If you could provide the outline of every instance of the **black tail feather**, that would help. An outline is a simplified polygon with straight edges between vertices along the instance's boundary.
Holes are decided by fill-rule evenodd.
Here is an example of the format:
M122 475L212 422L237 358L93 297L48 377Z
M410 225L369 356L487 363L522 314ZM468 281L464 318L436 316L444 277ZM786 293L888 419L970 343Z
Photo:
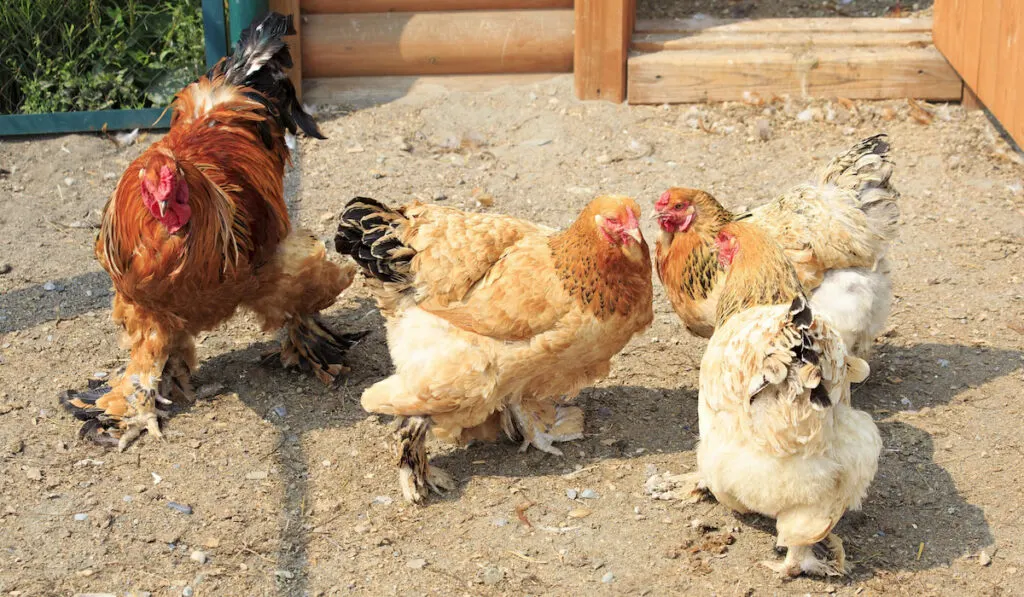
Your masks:
M396 234L396 228L408 221L400 211L391 208L373 199L362 197L356 197L349 202L342 213L335 240L335 247L338 252L350 256L369 274L381 281L400 284L409 282L411 261L416 252L404 244Z
M293 134L299 129L309 136L321 139L326 139L311 115L307 113L297 98L295 88L284 70L294 65L288 46L281 38L295 33L291 15L285 16L272 11L265 16L255 20L242 32L233 55L217 64L210 72L211 78L222 74L227 84L254 89L256 93L249 95L253 99L262 102L283 127Z

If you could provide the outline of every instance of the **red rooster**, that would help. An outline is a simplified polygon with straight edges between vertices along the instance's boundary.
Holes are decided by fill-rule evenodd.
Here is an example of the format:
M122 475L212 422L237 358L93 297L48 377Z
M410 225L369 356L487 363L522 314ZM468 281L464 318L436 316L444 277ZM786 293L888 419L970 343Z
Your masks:
M162 408L173 400L192 400L190 375L196 364L194 334L216 327L243 306L258 314L265 330L286 329L278 355L285 366L304 365L327 384L345 370L340 357L361 335L339 335L326 328L316 316L351 284L356 267L328 262L324 245L307 232L292 231L283 194L284 166L291 158L283 136L300 128L308 135L324 139L317 125L296 99L294 88L283 70L293 63L283 36L293 33L291 18L272 12L243 32L234 55L220 61L209 73L180 92L175 99L170 132L131 163L105 207L95 255L114 283L113 319L122 325L132 354L122 380L86 393L66 392L61 401L78 418L86 421L80 433L102 443L116 443L122 450L144 431L159 437L167 412Z

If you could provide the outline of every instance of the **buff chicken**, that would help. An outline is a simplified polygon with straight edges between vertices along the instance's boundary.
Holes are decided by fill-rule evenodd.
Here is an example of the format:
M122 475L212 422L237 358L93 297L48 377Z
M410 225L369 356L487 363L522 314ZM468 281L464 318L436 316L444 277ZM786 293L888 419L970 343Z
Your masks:
M891 307L892 291L887 253L898 232L899 195L889 182L894 167L888 157L889 147L884 134L865 139L828 163L816 184L800 184L774 200L742 215L732 214L707 192L676 187L665 192L654 205L660 228L657 244L656 269L674 309L691 332L706 339L713 334L724 271L715 256L714 243L720 229L733 220L744 220L763 228L779 243L794 266L813 309L828 316L852 352L867 359L875 338L883 329Z
M804 293L789 257L765 230L747 222L733 222L719 229L713 251L726 276L721 280L714 331L701 362L699 378L699 437L695 488L710 491L720 503L739 513L753 512L776 519L777 545L788 549L784 562L768 561L763 564L787 576L845 574L847 564L842 542L832 531L846 511L859 509L875 474L883 442L871 416L850 406L851 383L861 383L869 373L868 363L849 352L830 318L817 312Z
M337 251L352 256L363 269L386 321L388 343L395 369L393 375L369 387L361 397L364 410L397 416L395 437L401 490L408 501L419 502L431 491L442 492L454 486L450 477L428 463L425 444L429 430L440 439L463 445L473 440L495 440L502 429L509 437L553 454L562 454L554 444L583 436L583 410L565 403L583 388L609 374L610 359L653 321L650 253L639 228L640 209L632 198L605 195L592 201L569 228L560 232L512 217L480 214L415 202L394 210L372 199L354 198L343 212L336 239Z

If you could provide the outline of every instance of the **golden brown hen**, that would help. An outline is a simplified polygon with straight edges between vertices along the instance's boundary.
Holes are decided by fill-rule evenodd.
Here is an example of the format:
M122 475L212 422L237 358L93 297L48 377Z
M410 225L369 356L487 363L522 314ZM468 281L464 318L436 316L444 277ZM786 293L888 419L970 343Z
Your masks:
M882 330L890 309L892 292L886 253L898 230L898 193L889 183L893 167L888 158L889 147L883 134L862 141L830 162L825 168L818 183L798 185L767 204L741 215L733 215L708 193L694 189L674 188L665 192L655 205L661 231L657 244L657 272L676 311L691 332L707 339L713 332L720 286L725 274L714 255L714 241L720 229L735 218L755 223L770 233L791 260L814 309L829 316L853 353L866 357L877 334Z
M159 437L167 403L193 398L189 378L196 365L193 335L222 323L242 305L258 314L266 331L286 328L279 356L285 366L306 365L326 383L342 372L341 355L360 335L337 335L321 324L316 313L330 305L354 278L355 265L338 266L327 260L325 246L306 231L292 231L283 195L283 168L290 158L283 134L301 129L312 137L323 138L315 122L303 110L284 71L292 59L281 37L293 31L290 18L272 13L243 32L235 54L217 64L209 75L183 89L175 99L170 132L131 163L105 208L95 254L114 284L113 319L121 325L132 354L123 377L111 386L84 393L66 392L61 403L86 422L81 433L101 443L116 443L121 450L144 431Z
M469 213L445 207L412 203L395 211L371 199L355 198L342 214L335 247L353 257L364 269L387 322L388 341L396 373L364 391L361 404L367 411L399 416L397 440L402 494L410 501L421 501L429 490L440 491L453 485L445 473L429 466L424 445L428 429L441 438L462 444L474 439L495 439L499 430L549 453L561 453L552 443L580 438L584 429L581 409L560 404L609 372L609 360L653 320L650 252L638 228L639 208L631 198L607 195L591 202L569 229L559 232L511 217Z

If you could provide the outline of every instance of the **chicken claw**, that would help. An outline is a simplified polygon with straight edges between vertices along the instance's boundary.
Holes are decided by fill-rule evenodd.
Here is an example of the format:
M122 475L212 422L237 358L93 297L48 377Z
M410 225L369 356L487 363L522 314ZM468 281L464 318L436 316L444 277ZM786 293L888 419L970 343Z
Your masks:
M829 533L824 540L814 545L790 546L784 562L762 561L762 565L780 574L784 577L796 577L802 574L825 577L832 576L844 576L846 572L846 559L842 540L835 534Z
M349 368L342 362L344 354L358 343L369 331L346 334L340 334L330 330L317 316L310 315L292 318L285 326L285 335L279 348L263 353L264 363L277 356L284 367L300 367L306 370L310 370L326 385L334 384L337 377L348 372Z
M169 417L169 413L162 407L172 403L152 386L160 384L150 376L147 388L142 384L139 375L133 375L125 379L112 389L108 386L96 386L85 392L66 391L61 397L60 402L79 419L86 421L79 433L80 437L90 439L98 444L118 447L119 451L123 451L145 431L158 438L162 438L161 423Z
M399 481L403 496L408 502L421 503L429 492L442 495L455 489L456 485L451 476L446 472L430 465L426 450L426 437L430 427L430 419L422 417L401 417L395 420L397 427L394 433L397 454L399 461Z

